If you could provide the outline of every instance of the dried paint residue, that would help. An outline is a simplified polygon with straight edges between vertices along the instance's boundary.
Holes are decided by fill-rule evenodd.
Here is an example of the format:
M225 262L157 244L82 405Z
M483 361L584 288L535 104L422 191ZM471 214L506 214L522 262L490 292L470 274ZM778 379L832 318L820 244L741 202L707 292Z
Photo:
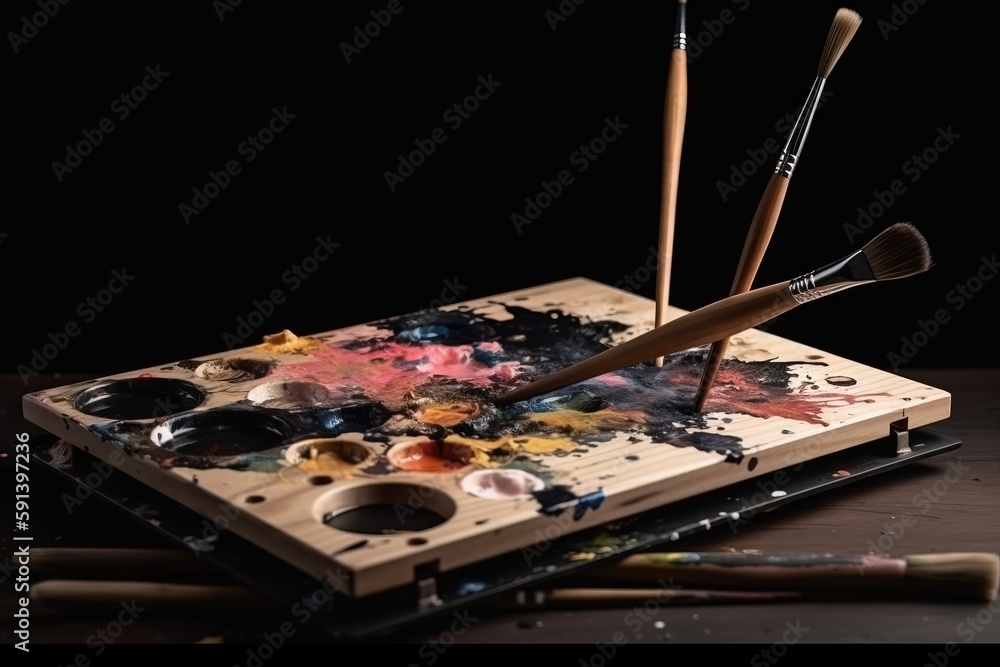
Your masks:
M266 335L263 338L263 343L258 346L258 349L275 354L308 354L322 346L322 342L308 337L300 337L296 335L288 329L284 329L283 331L276 334Z
M872 399L856 394L819 392L813 381L803 382L793 368L803 364L826 365L815 361L724 361L702 414L690 410L705 361L705 347L668 355L662 367L641 363L512 405L497 406L494 397L605 351L628 326L612 320L591 321L559 311L553 306L537 311L510 304L490 304L504 307L506 316L495 318L472 311L429 311L380 321L334 340L301 338L288 331L268 337L261 348L275 354L293 352L300 356L268 368L268 387L250 400L220 408L222 422L230 412L250 410L269 415L277 429L294 434L274 446L239 452L236 443L221 456L206 456L204 447L190 439L173 439L175 446L150 442L149 426L124 421L96 428L131 451L167 466L210 467L274 471L289 464L283 453L304 432L313 438L359 437L382 448L360 473L382 475L396 470L452 472L466 468L503 468L530 457L562 456L598 445L623 434L670 446L690 447L739 462L743 456L742 439L728 431L710 430L707 414L721 412L765 419L776 417L825 426L821 413L828 408ZM360 464L329 450L306 454L296 465L338 474L359 471ZM242 363L211 371L256 371ZM295 405L294 396L309 396L308 405ZM409 443L388 456L390 443ZM158 423L163 431L171 430L169 418ZM834 377L834 385L847 380Z

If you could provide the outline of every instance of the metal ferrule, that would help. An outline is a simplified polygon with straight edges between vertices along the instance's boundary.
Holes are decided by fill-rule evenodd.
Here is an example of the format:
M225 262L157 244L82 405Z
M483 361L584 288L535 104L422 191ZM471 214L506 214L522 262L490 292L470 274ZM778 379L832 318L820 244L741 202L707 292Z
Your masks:
M791 281L788 288L793 299L800 304L818 299L833 293L855 286L875 281L876 277L862 251L859 250L843 259L799 277Z
M673 42L673 49L686 50L687 45L686 24L686 4L678 4L677 9L676 27Z
M811 125L813 117L819 104L826 79L817 75L806 102L803 106L776 165L774 172L786 178L791 178Z

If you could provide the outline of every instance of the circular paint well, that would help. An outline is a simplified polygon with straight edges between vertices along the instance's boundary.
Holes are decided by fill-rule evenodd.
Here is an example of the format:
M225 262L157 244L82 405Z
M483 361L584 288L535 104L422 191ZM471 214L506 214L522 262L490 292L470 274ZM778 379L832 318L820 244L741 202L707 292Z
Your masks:
M474 456L474 452L470 447L427 438L403 441L392 446L386 454L386 459L391 466L398 469L413 472L448 472L467 467Z
M313 511L315 517L329 527L348 532L367 534L391 534L424 531L441 525L455 514L457 507L453 499L442 491L428 486L404 483L381 484L357 486L330 492L316 501Z
M532 493L545 488L545 482L540 478L525 471L517 469L491 469L474 471L461 480L461 488L469 494L482 498L502 500L531 497Z
M82 413L103 418L124 420L153 418L167 416L193 409L204 402L206 395L198 386L188 381L171 378L147 377L138 377L100 383L86 389L76 396L73 402L74 407Z
M194 371L196 376L202 379L235 383L258 379L267 375L274 364L269 361L236 357L219 359L203 362Z
M167 421L152 430L150 440L156 445L167 450L190 456L217 457L227 457L270 449L279 445L293 434L291 426L282 420L270 415L248 411L216 410L182 416Z
M304 470L312 472L336 472L355 467L368 461L375 456L374 452L364 445L358 442L344 438L312 438L292 444L285 453L285 459L290 463L298 465Z
M297 381L290 381L286 382L272 382L260 385L248 392L247 397L252 403L277 408L303 408L321 403L329 397L329 391L325 386L316 383Z

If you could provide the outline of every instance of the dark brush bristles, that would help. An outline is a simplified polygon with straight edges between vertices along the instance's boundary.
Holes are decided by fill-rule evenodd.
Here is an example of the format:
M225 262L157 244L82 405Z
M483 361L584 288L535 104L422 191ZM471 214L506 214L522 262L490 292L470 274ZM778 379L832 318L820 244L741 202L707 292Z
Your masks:
M837 11L826 40L819 68L818 75L823 78L828 78L833 68L860 26L862 19L858 13L850 9L842 8Z
M997 599L1000 585L1000 556L992 553L956 553L954 554L931 554L903 557L907 564L906 573L906 582L910 587L936 590L964 598L973 597L988 601Z
M928 243L921 233L911 224L901 222L891 226L879 234L863 247L862 251L877 280L888 280L906 277L926 271L931 267L932 261Z

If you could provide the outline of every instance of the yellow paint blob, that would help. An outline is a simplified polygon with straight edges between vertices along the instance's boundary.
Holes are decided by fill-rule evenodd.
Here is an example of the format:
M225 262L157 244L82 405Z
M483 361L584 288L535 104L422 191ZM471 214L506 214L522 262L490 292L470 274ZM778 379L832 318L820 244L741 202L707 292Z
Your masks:
M478 405L470 402L452 402L454 403L432 405L417 412L415 416L420 422L435 424L446 428L455 426L471 418L479 417L480 411Z
M306 337L300 337L296 335L288 329L284 329L281 333L266 335L263 338L263 343L257 347L272 353L281 354L307 354L322 345L320 341Z
M491 467L501 465L520 453L543 454L549 454L559 451L569 452L579 447L578 443L568 438L553 438L530 436L504 436L492 439L477 439L454 435L448 435L443 442L454 445L464 445L473 452L472 463L484 467Z
M627 411L623 412L610 409L604 409L594 412L562 411L530 414L525 417L546 428L570 434L576 434L587 433L602 430L614 430L621 431L641 428L647 416L639 411Z

